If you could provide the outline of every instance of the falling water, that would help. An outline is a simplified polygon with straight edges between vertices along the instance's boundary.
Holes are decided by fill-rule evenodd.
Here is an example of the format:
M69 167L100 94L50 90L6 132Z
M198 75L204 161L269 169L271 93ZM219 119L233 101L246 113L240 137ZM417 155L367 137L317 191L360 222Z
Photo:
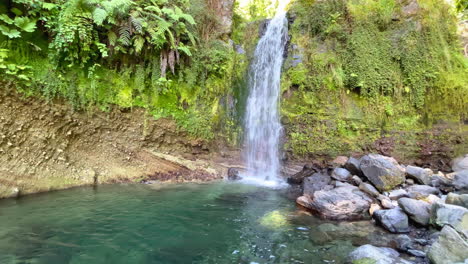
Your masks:
M279 142L282 131L282 127L279 120L279 107L280 81L284 50L287 39L287 21L285 7L283 2L283 6L278 8L277 14L269 23L265 33L261 38L256 48L249 75L249 87L250 91L247 103L245 128L246 132L246 142L245 156L247 167L247 171L243 180L262 185L279 186L284 182L279 175L280 166L279 153Z

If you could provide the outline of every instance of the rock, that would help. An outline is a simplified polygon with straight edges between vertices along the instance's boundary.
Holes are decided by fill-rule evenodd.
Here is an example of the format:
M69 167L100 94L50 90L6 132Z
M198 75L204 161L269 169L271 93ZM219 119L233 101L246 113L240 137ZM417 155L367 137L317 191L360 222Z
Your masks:
M227 174L228 176L228 180L237 181L235 180L240 180L241 178L240 174L238 170L234 168L229 168Z
M372 199L366 194L354 186L348 186L346 187L341 187L326 191L324 190L315 192L310 209L314 210L324 218L336 220L351 220L370 219L369 210Z
M389 190L405 182L404 169L397 163L395 159L388 157L376 154L370 154L362 157L360 164L360 168L363 173L376 188L381 191Z
M406 184L411 185L413 185L415 183L413 179L411 179L407 178L406 180Z
M457 158L452 161L452 169L455 173L456 172L464 170L468 170L468 154L467 154L462 157Z
M376 188L370 184L366 183L362 183L359 185L359 189L364 192L374 197L376 197L380 194Z
M419 199L427 197L432 194L435 195L439 194L439 189L426 185L412 185L407 188L408 196L411 198Z
M232 29L233 17L234 4L235 0L222 0L216 2L216 8L215 6L216 11L215 15L217 15L220 26L219 32L223 34L228 34L230 33Z
M305 178L303 182L303 194L312 197L316 191L319 191L325 189L333 188L334 187L330 185L331 181L331 177L324 173L315 173L311 176Z
M354 175L362 176L363 175L361 170L360 167L360 159L357 159L353 157L350 157L347 161L344 167Z
M287 178L287 182L291 184L300 184L303 182L304 178L308 177L314 174L315 173L319 172L319 169L313 165L304 165L303 169L299 172L290 177Z
M448 204L451 204L459 206L461 206L468 209L468 194L463 194L461 195L453 193L449 193L447 196L446 201L444 201Z
M306 208L312 208L312 199L308 196L301 196L296 199L296 203Z
M429 203L422 201L409 198L401 198L397 201L399 205L403 210L411 219L417 223L425 226L429 224L430 219L431 215L431 206Z
M418 257L422 258L426 257L426 253L420 250L410 249L411 250L406 251L410 254L416 257Z
M419 5L417 1L413 0L414 1L410 1L409 4L406 5L402 7L402 14L406 17L414 16L418 14L420 9Z
M437 172L439 173L437 174L432 175L430 186L431 184L431 186L439 188L443 190L453 190L453 188L452 184L453 178L450 178L441 172Z
M397 245L397 249L404 251L408 251L409 249L413 249L413 243L411 239L408 235L402 234L403 235L398 235L397 239L396 239L398 244Z
M342 167L343 166L347 163L348 159L348 157L344 156L338 156L332 161L332 165L334 166L338 166Z
M464 233L468 238L468 209L460 206L441 203L442 202L437 202L432 206L431 223L432 223L441 227L445 225L449 225L458 231Z
M357 263L367 264L365 263L380 264L404 264L411 263L399 257L399 253L394 249L381 247L376 247L368 244L359 247L350 253L348 256L346 263L359 264Z
M380 206L380 205L374 203L372 204L371 205L369 211L369 213L372 217L374 213L375 212L379 210L383 210L382 209Z
M442 264L463 263L468 257L468 243L467 239L462 237L456 230L449 226L444 226L437 241L430 247L428 253L428 257L431 263L438 264Z
M404 233L409 232L409 225L407 216L401 209L397 207L397 208L386 210L379 210L374 213L374 217L381 223L384 228L393 233Z
M386 196L382 195L378 195L377 198L380 202L383 208L388 209L393 209L395 207L390 199Z
M350 184L345 182L336 181L335 183L335 187L341 187L354 186Z
M355 185L358 186L363 182L361 178L355 175L353 177L352 175L352 180Z
M441 201L441 198L437 197L439 196L433 195L432 194L422 199L421 200L428 203L432 205L433 204L436 202Z
M468 191L468 170L463 170L453 173L453 181L452 183L453 185L457 190Z
M397 200L403 197L407 197L408 195L407 191L403 189L395 189L397 190L393 190L388 193L388 197L392 200Z
M433 171L430 169L426 169L414 166L407 166L406 168L406 172L407 176L417 181L422 184L426 184L427 185L431 183L431 179L433 174Z
M350 179L352 175L351 174L349 171L343 168L335 168L332 173L331 177L336 180L341 181L346 181Z

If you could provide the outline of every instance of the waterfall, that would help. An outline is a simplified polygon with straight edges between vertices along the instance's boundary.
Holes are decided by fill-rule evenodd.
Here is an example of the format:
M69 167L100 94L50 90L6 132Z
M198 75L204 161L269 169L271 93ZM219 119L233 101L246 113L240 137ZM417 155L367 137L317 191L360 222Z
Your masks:
M282 129L279 118L279 103L281 71L283 60L284 49L287 39L287 27L288 25L285 8L286 2L279 8L274 18L270 21L264 34L259 41L256 48L249 73L249 95L247 101L247 105L245 123L245 130L246 134L244 156L247 167L247 171L244 176L244 181L262 185L276 186L281 185L284 181L279 175L280 169L279 146Z

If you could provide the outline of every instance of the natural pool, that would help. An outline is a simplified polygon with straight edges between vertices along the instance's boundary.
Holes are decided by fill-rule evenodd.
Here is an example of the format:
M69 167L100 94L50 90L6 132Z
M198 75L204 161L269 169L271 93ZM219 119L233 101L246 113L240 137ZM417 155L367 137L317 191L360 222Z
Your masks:
M0 201L0 263L42 263L46 264L65 263L213 263L342 263L345 256L354 248L352 238L341 237L329 239L338 225L325 222L297 210L293 201L287 199L286 190L276 190L234 183L220 182L206 184L152 185L123 184L80 188Z

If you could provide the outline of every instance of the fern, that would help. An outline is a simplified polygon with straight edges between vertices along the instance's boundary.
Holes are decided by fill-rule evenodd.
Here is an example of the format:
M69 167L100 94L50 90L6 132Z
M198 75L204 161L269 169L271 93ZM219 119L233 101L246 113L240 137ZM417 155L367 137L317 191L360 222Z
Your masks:
M106 10L99 8L95 8L93 12L93 19L94 23L95 23L100 26L101 25L102 25L104 21L107 17L108 14Z
M124 25L120 27L119 32L120 38L119 36L119 41L125 46L129 46L131 43L131 35L130 30L131 30L129 26L128 25Z
M136 38L135 36L134 43L135 51L138 55L140 53L143 48L145 43L145 39L141 36L137 36Z
M143 33L143 29L142 22L140 18L136 18L132 16L130 18L130 22L131 22L135 30L139 33Z

